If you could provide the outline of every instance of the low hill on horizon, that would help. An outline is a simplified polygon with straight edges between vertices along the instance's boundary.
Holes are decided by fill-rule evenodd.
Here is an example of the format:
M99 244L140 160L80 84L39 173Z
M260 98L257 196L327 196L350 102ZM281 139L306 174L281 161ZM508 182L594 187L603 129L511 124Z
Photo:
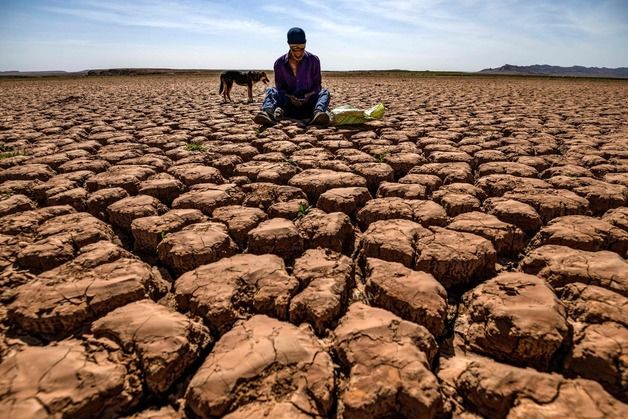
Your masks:
M497 75L508 76L530 76L573 77L628 78L628 67L615 68L574 66L570 67L564 67L548 65L541 65L519 66L507 64L497 68L489 68L476 72L457 71L411 70L396 69L384 70L346 70L342 71L334 70L323 71L323 74L355 76L366 75L377 76L396 75L394 74L413 76L449 76ZM224 70L216 69L184 69L162 68L111 68L107 69L90 69L79 71L0 71L0 77L16 78L49 77L122 76L169 75L181 74L210 75L218 74ZM262 71L273 71L267 69Z
M531 75L569 77L601 77L628 78L628 67L613 68L599 67L591 67L577 66L565 67L549 65L539 65L521 66L506 64L498 68L489 68L481 70L479 73L485 74L506 75Z

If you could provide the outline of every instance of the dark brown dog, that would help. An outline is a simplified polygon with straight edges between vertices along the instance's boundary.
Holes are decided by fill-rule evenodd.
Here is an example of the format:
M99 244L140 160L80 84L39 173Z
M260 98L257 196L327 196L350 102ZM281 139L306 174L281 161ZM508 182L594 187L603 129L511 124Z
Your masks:
M239 85L246 86L248 87L248 101L249 103L253 101L252 92L253 85L257 82L261 81L266 84L270 81L269 80L265 72L253 71L244 72L236 71L226 71L220 74L220 82L221 82L219 91L223 96L224 101L231 101L230 93L234 82Z

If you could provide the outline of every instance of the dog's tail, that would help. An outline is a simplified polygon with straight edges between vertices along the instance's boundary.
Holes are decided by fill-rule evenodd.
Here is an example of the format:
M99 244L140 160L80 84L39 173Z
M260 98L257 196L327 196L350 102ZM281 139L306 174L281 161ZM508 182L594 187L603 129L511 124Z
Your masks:
M225 81L224 80L224 76L222 73L220 76L220 81L219 94L223 93Z

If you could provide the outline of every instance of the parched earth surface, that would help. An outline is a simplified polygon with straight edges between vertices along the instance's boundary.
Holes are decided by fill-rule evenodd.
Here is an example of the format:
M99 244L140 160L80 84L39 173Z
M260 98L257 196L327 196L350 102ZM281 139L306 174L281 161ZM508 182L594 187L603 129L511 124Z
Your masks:
M234 88L234 103L221 104L215 77L182 76L1 81L0 90L0 418L74 417L201 418L448 418L628 418L628 83L617 81L468 77L325 77L334 106L349 103L361 108L385 102L386 117L362 126L320 128L289 120L263 130L252 123L263 89L256 85L256 104L245 104L245 88Z

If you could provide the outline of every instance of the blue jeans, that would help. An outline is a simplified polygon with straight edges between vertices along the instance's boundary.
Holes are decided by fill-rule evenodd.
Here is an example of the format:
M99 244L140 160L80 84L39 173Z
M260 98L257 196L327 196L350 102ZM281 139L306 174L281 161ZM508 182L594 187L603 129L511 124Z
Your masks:
M284 116L301 119L302 118L312 118L315 112L324 112L328 110L330 99L330 92L326 89L322 89L317 95L313 95L309 100L299 107L293 106L290 101L285 92L280 91L273 87L267 89L261 109L272 114L277 107L281 107L284 111Z

